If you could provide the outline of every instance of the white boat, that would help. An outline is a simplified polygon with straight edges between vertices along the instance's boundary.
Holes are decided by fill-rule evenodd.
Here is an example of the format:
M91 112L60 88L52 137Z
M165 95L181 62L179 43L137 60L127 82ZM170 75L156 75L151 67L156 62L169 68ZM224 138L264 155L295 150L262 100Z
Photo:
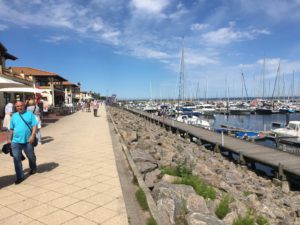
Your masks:
M210 123L208 121L204 120L201 119L195 116L191 115L181 115L176 118L177 121L192 125L197 126L198 126L202 127L206 129L210 129Z
M155 102L154 102L150 100L151 101L146 102L145 107L144 105L143 111L150 112L156 112L158 109L157 103L156 105Z
M278 137L295 137L299 138L300 136L300 121L290 121L286 127L284 128L279 128L272 130L273 134Z
M204 115L211 115L215 114L216 110L214 105L208 104L200 104L202 105L197 105L197 109L195 111L199 112Z

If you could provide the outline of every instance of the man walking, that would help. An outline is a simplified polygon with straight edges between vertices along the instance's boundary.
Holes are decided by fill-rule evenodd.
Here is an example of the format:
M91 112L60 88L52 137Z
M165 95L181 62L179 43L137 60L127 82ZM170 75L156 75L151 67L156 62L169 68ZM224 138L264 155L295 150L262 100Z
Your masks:
M93 109L94 113L94 117L97 117L97 113L99 106L99 105L96 99L95 99L92 104Z
M33 113L25 110L24 102L18 101L15 103L16 111L13 115L11 119L10 126L10 137L8 143L11 143L13 159L14 159L14 163L16 175L16 179L15 184L19 184L25 179L22 164L21 158L23 149L29 161L30 174L36 174L36 157L34 151L34 147L33 145L37 129L37 121Z

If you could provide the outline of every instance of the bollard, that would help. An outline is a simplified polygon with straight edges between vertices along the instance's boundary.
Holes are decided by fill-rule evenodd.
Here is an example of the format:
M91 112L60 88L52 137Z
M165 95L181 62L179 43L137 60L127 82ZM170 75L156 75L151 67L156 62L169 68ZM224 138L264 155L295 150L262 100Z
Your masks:
M198 146L202 145L202 142L200 138L198 138L196 143L198 144L196 145L200 145Z
M286 181L287 180L285 175L284 172L284 167L280 162L278 165L278 170L277 179L279 179L283 181Z
M191 137L190 136L188 133L184 133L184 137L186 140L190 140Z
M290 113L288 113L290 112L286 113L286 127L289 123L290 119Z
M216 143L214 147L214 152L219 153L220 153L220 148L218 143Z
M242 152L239 152L239 156L238 163L242 165L246 165L246 163Z

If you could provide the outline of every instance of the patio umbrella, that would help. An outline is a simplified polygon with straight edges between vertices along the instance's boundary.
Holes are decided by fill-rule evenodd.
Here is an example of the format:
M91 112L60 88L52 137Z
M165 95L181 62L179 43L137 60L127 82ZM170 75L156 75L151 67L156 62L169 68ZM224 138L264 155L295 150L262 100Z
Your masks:
M27 86L23 84L9 79L2 77L0 77L0 88L4 88L17 87L24 87Z
M11 87L13 88L0 88L0 92L10 92L25 93L42 93L43 91L43 90L30 87L13 87L15 88Z

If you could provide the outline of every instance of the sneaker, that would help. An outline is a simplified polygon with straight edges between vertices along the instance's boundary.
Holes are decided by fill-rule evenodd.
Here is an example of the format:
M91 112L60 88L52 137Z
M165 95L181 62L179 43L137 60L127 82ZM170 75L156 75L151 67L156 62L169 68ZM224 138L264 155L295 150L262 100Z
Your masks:
M22 179L18 179L15 181L15 185L17 185L21 183L23 180L24 182L24 178L20 178Z
M30 170L30 174L32 175L36 173L36 170Z

